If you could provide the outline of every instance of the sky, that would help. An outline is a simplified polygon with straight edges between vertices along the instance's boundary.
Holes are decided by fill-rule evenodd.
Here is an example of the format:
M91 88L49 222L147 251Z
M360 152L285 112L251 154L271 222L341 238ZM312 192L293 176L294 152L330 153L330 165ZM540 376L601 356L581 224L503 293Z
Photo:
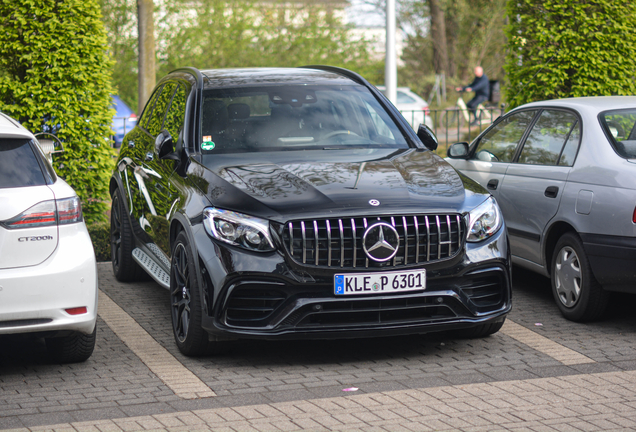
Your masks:
M384 26L385 22L384 15L378 11L372 6L366 4L361 0L350 0L351 5L347 9L347 17L349 21L359 26Z

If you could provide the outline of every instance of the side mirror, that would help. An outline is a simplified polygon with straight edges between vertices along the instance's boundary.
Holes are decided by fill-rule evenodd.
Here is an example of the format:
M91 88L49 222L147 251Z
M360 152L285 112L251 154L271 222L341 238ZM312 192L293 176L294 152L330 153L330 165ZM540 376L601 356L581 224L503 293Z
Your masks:
M447 151L447 157L455 159L467 159L469 151L469 147L467 142L461 142L459 143L455 143L450 146Z
M417 132L417 136L428 149L432 151L436 150L438 146L438 141L433 131L424 124L420 124Z
M173 139L171 135L168 131L164 129L157 136L155 142L155 151L160 159L164 159L179 160L178 155L174 151L174 146Z

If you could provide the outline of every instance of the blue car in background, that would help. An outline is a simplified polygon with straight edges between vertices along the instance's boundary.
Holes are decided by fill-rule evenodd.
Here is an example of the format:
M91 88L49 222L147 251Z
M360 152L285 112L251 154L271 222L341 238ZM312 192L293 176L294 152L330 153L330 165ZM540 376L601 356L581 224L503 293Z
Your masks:
M130 107L117 96L113 95L112 97L113 103L112 107L117 111L113 119L113 123L112 128L115 133L113 137L113 146L117 148L121 147L122 140L126 133L133 129L136 125L137 117Z

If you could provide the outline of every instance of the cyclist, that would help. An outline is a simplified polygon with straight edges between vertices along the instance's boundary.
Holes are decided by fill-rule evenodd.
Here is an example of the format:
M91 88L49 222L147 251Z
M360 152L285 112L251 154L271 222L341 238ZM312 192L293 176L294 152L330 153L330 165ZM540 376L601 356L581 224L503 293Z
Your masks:
M456 87L456 91L464 92L465 91L469 92L474 91L475 95L466 105L472 113L474 117L474 119L471 125L477 124L478 122L476 111L477 106L489 99L490 85L489 80L481 66L476 66L474 69L475 78L471 83L463 87Z

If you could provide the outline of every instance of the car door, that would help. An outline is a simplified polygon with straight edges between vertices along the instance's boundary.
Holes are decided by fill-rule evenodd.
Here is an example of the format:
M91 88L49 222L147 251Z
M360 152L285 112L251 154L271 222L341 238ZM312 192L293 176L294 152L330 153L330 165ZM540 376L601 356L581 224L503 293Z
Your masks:
M509 164L503 180L498 189L498 201L507 224L513 256L542 265L541 242L546 226L557 212L565 184L577 151L580 139L580 123L577 115L571 111L555 109L543 109L523 142L514 163Z
M468 159L452 159L453 166L489 190L492 195L498 198L500 185L509 167L528 128L531 125L537 110L525 110L511 114L494 125L474 144Z

